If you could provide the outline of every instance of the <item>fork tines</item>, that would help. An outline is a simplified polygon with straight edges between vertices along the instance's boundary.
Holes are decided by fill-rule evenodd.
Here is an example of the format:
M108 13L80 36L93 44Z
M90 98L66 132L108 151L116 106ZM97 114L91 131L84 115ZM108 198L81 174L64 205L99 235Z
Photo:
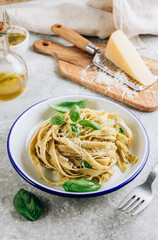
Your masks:
M132 194L131 192L122 202L119 206L118 209L120 209L126 212L127 213L132 212L132 216L137 214L145 208L149 203L140 197L137 196Z

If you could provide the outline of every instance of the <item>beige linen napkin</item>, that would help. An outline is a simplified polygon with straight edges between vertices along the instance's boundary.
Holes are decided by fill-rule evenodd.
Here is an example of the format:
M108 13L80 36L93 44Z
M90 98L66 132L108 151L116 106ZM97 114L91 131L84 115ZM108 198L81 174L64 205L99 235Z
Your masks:
M111 12L113 13L113 17L114 25L116 29L122 29L124 32L135 46L135 47L140 48L145 46L138 36L140 34L149 34L158 35L158 0L96 0L89 0L88 3L91 7L97 8L101 10Z
M63 3L58 5L54 5L50 7L29 8L25 8L7 9L7 12L11 21L11 24L15 24L20 25L24 27L28 30L39 33L48 34L52 34L50 29L52 25L56 23L60 23L82 34L90 36L97 36L101 38L104 38L108 36L115 30L112 13L100 10L90 6L87 4L67 3Z
M140 34L154 34L158 35L158 0L89 0L86 4L70 3L62 3L57 5L53 5L48 7L7 9L7 12L10 18L12 24L16 24L25 27L27 30L39 33L48 34L52 34L50 29L51 25L56 23L60 23L69 27L73 29L81 34L91 36L97 36L102 39L108 37L114 30L118 29L122 29L125 33L132 41L135 46L139 48L143 46L141 41L138 36Z

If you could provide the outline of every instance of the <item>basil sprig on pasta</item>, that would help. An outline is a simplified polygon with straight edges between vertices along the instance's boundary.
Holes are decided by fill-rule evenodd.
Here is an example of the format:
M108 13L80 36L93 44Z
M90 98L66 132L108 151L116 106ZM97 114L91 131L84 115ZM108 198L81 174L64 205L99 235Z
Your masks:
M83 120L79 121L79 124L85 127L90 127L94 129L95 130L101 130L101 125L98 123L93 121L87 120Z
M58 115L53 117L50 119L50 122L55 125L62 125L66 123L66 121L64 115Z
M78 125L78 124L84 127L89 127L95 130L101 130L101 125L98 123L94 121L86 120L81 120L79 121L81 113L81 108L85 108L88 100L81 100L83 101L75 102L64 102L53 105L48 105L52 108L57 111L61 113L64 113L69 112L70 120L71 118L72 123L70 123L72 132L78 136L80 134L81 130ZM62 124L69 123L65 120L65 116L63 115L56 115L50 119L50 123L51 123L55 125L64 125Z
M49 105L50 107L54 109L54 110L58 112L63 113L69 112L74 105L78 105L81 109L86 107L86 105L88 101L86 98L85 100L74 102L62 102L57 104L51 105Z
M81 129L74 123L69 124L71 125L71 128L72 132L76 134L77 135L79 135L81 131Z
M74 105L70 110L70 114L69 112L70 116L70 118L73 122L77 122L79 120L81 113L80 107L78 105Z

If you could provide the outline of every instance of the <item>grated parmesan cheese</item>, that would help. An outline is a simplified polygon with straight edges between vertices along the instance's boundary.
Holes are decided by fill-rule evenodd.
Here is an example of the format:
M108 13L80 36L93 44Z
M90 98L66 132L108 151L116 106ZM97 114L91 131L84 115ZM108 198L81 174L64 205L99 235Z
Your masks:
M90 81L94 81L99 84L108 86L105 92L106 94L111 88L115 88L122 91L122 99L123 99L125 95L127 98L131 98L139 96L138 95L138 94L135 90L131 90L125 83L124 85L123 79L124 77L122 73L118 72L117 72L115 77L113 77L109 75L105 72L93 65L88 65L87 67L80 72L81 76L81 81L86 81L90 79Z
M124 77L122 73L118 71L115 76L116 76L115 78L109 75L105 72L104 72L99 68L92 64L90 65L89 65L84 69L80 72L81 76L81 81L95 81L97 84L106 85L106 89L105 93L106 93L113 88L115 88L121 91L122 93L122 99L123 99L125 95L128 99L132 99L134 97L138 97L138 92L134 90L129 88L123 81L123 79ZM148 98L151 99L158 100L158 92L154 90L154 86L158 84L156 83L155 82L153 87L153 85L146 89L145 92L148 96L149 94Z

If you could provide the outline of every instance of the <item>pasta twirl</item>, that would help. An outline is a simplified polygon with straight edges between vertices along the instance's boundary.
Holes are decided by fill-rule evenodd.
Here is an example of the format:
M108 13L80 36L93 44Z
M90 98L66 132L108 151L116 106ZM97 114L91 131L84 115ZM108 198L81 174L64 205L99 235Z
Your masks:
M129 149L132 139L132 132L122 119L118 119L118 114L88 109L81 109L80 120L88 120L98 122L101 126L101 130L95 130L89 127L80 126L81 132L78 137L71 131L70 118L69 113L64 114L67 123L59 126L51 124L49 119L42 123L38 128L30 143L30 156L35 167L38 173L43 180L50 184L59 185L69 180L73 180L81 178L85 178L100 183L108 181L115 171L113 167L117 164L122 171L125 171L129 162L134 163L139 159L131 153ZM52 172L57 174L59 178L57 181L51 181L45 177L42 171L42 167L52 169ZM85 168L83 164L85 161L91 168ZM119 127L123 129L124 135L119 131Z

